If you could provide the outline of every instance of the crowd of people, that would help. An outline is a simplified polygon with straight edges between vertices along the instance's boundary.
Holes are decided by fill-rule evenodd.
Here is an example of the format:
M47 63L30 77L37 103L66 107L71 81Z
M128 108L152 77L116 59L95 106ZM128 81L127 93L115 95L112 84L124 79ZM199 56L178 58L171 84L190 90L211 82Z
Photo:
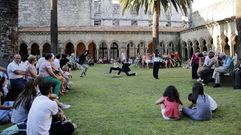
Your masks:
M1 67L0 80L0 99L1 103L0 108L0 124L4 124L10 122L16 126L22 125L21 126L28 135L49 135L47 134L54 135L67 135L72 133L76 129L76 125L67 119L64 114L63 109L67 109L72 106L61 102L60 97L69 92L71 85L70 78L71 80L71 72L68 63L69 60L64 55L60 56L61 55L46 54L45 57L40 58L37 60L36 56L31 55L22 57L18 54L15 54L12 62L8 64L7 68ZM3 134L12 130L11 126L9 129L4 130L2 134Z
M214 82L213 85L214 88L221 87L221 76L224 75L231 76L233 80L233 88L235 89L239 89L241 88L240 81L241 72L240 71L240 62L238 62L237 57L237 53L233 58L223 52L221 53L216 53L212 51L202 53L201 54L199 50L195 50L197 51L192 55L192 57L190 61L192 70L192 79L197 79L197 81L202 83L202 85L206 85L210 82Z
M60 55L46 54L45 56L38 59L32 55L22 57L18 54L14 55L12 62L5 68L0 66L0 124L4 124L10 122L16 126L21 125L28 135L42 134L45 135L49 134L52 135L66 135L70 134L76 129L76 125L67 119L64 114L63 110L72 106L61 102L60 97L69 92L71 85L70 79L72 78L71 73L71 68L80 68L80 77L82 78L86 75L88 68L93 62L88 57L88 51L84 51L78 58L73 55L67 58L65 55ZM213 98L204 92L203 86L212 81L214 82L214 87L221 87L220 75L229 72L234 80L233 89L241 89L241 65L236 56L232 58L224 53L216 53L212 51L202 53L197 49L190 59L190 63L192 70L192 79L197 79L198 82L193 84L192 91L187 97L191 104L190 106L181 108L182 102L179 97L179 93L175 86L168 86L163 94L156 102L156 104L161 106L161 114L165 120L177 120L181 118L181 114L184 114L194 120L210 120L212 117L212 113L217 110L217 104ZM180 57L177 52L173 52L172 55L167 57L165 53L162 56L157 49L150 57L148 61L144 60L144 63L153 63L153 77L159 80L158 71L163 64L165 68L178 66L182 65ZM112 60L113 66L110 66L109 73L116 69L118 76L123 72L128 76L136 76L138 73L131 73L130 65L133 63L126 58L121 60ZM144 57L137 57L134 61L134 65L143 65ZM8 128L4 131L8 132Z

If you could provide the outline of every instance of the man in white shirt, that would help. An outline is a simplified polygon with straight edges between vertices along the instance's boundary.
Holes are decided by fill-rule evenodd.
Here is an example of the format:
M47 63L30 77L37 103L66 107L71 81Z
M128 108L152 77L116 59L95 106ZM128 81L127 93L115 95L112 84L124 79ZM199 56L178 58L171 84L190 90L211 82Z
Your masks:
M26 84L25 76L26 74L26 68L21 61L21 56L18 54L17 53L14 57L14 60L7 66L7 70L8 76L10 80L10 84L11 88L14 92L16 95L17 96L24 88Z
M52 118L53 115L64 115L58 113L58 108L57 103L49 98L51 94L51 88L52 88L51 84L45 81L41 80L40 79L39 88L42 95L37 97L36 97L31 106L31 108L28 115L27 128L27 135L49 135L49 131L51 126Z

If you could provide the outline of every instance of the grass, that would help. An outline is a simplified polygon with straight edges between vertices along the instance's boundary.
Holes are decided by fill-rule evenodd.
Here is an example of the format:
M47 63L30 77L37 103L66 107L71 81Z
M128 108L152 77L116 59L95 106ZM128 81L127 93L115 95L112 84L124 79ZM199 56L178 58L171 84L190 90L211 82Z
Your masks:
M94 67L90 67L87 72L87 76L83 78L79 78L79 71L74 71L72 80L74 84L72 90L60 99L63 101L73 106L64 112L72 121L78 125L78 130L74 135L156 135L162 134L175 135L194 135L198 134L203 135L238 135L241 131L241 110L240 102L241 104L241 91L232 89L231 87L214 88L210 86L205 86L205 92L212 96L217 102L219 106L218 111L213 114L213 119L210 121L205 121L201 122L192 120L184 116L178 121L165 121L161 116L159 106L154 105L154 103L162 94L165 88L169 85L175 85L180 93L181 99L185 106L189 105L187 98L188 93L190 93L192 85L195 81L191 79L191 70L182 68L160 69L159 74L160 80L153 79L151 69L144 69L132 67L132 71L138 73L138 75L133 77L127 77L123 72L119 78L114 73L110 74L107 73L110 65L95 65ZM2 129L7 126L0 126L0 129Z

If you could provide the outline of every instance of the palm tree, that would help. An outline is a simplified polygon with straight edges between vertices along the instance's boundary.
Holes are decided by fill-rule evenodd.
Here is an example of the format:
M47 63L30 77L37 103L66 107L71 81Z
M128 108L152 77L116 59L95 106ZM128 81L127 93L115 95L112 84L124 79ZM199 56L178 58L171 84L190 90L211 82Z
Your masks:
M148 10L151 10L153 13L153 21L152 32L153 44L153 48L154 50L157 49L157 45L159 44L159 24L160 10L161 6L163 7L164 11L168 11L166 10L170 7L171 3L178 13L179 10L181 10L186 16L188 12L187 12L191 5L191 2L194 0L120 0L120 2L123 7L123 13L128 9L135 9L137 12L138 13L140 8L144 8L145 13L147 13Z
M241 59L241 7L240 9L241 4L241 0L236 0L236 24L238 35L237 46L238 44L238 58Z

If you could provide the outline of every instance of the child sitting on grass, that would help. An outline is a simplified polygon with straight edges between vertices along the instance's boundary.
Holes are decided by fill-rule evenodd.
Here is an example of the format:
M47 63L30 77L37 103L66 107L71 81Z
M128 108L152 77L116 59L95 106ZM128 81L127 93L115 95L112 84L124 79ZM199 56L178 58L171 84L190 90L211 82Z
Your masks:
M189 95L190 100L195 104L195 107L191 106L192 107L184 107L182 110L184 114L191 118L191 119L200 121L205 120L210 120L212 117L211 104L209 99L207 95L205 94L204 93L203 86L202 84L198 82L199 83L194 83L193 87L192 88L192 95Z
M168 86L165 91L162 97L160 98L156 101L156 105L160 104L161 106L161 113L164 119L167 120L172 120L170 119L178 120L180 117L179 105L182 105L182 103L180 99L179 98L179 94L176 88L175 87L175 86L170 85L172 86Z

